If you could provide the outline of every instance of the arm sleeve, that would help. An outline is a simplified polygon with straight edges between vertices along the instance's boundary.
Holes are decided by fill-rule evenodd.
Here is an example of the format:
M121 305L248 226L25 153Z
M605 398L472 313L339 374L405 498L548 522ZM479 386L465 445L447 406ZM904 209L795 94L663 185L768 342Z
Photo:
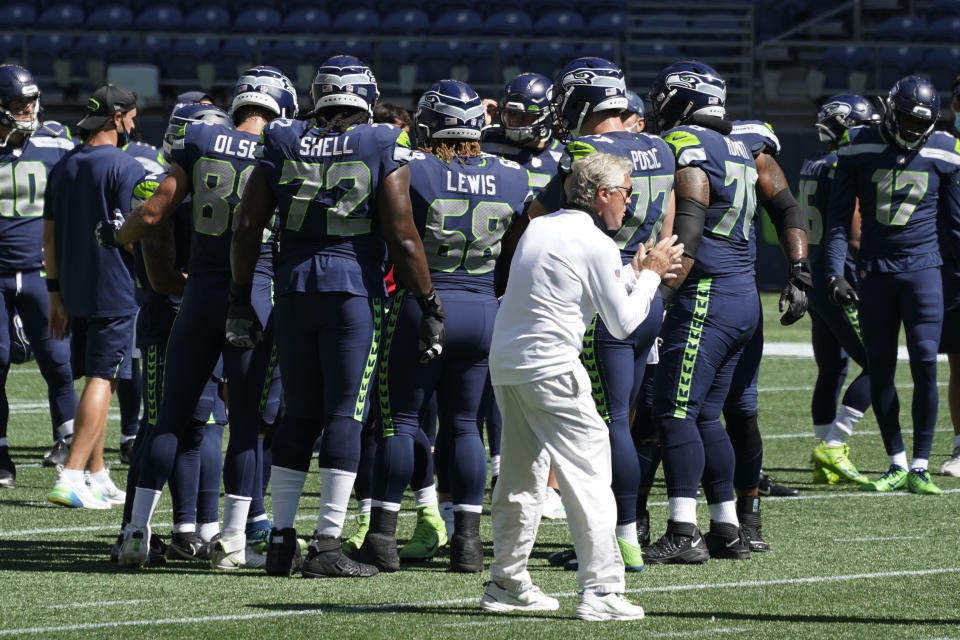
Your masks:
M960 262L960 171L951 175L947 176L941 189L939 216L941 221L940 230L942 250L944 257L956 262Z
M611 240L604 238L608 242L592 244L585 253L587 261L584 285L586 292L611 334L616 338L622 340L627 338L646 318L649 313L652 300L660 282L660 277L654 272L647 270L642 271L628 295L620 274L622 269L633 269L628 265L622 265L619 252Z
M838 154L837 164L835 169L828 202L826 216L825 246L826 266L825 273L826 277L844 275L844 263L847 253L847 247L848 235L853 213L856 203L856 191L854 177L848 167L849 161L848 157Z

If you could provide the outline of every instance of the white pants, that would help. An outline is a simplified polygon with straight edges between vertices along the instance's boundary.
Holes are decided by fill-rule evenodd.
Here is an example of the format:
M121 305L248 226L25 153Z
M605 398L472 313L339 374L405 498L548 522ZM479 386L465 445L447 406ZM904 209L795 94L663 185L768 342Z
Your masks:
M579 563L578 582L581 589L620 593L624 591L624 566L616 538L616 505L611 486L611 457L608 427L599 416L592 398L589 375L578 361L574 370L558 376L524 384L493 387L503 421L500 475L492 497L492 516L494 540L494 557L490 577L508 589L532 582L526 565L534 544L541 516L550 465L554 467Z

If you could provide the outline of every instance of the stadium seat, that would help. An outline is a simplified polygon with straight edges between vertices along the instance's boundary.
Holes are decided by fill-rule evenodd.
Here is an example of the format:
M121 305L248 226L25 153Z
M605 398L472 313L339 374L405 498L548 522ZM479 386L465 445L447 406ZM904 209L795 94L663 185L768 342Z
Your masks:
M379 64L375 72L379 83L395 84L400 92L406 94L412 92L417 82L418 75L422 74L419 63L424 57L422 44L416 40L400 40L379 43Z
M359 7L338 13L333 20L331 32L338 34L371 34L377 32L379 25L379 15L374 11L367 8Z
M826 50L818 65L820 70L825 74L824 84L827 91L846 91L850 89L850 74L855 72L870 75L874 74L875 66L870 51L856 46L846 46L844 47L832 47Z
M278 68L293 81L296 86L301 89L308 88L310 84L305 85L298 81L299 67L307 66L309 70L307 74L311 82L316 68L319 64L321 57L321 47L313 37L304 39L276 41L264 50L263 54L270 64Z
M558 70L568 61L575 57L575 46L559 40L546 43L532 43L527 46L524 62L524 69L545 75L549 78L554 78Z
M243 70L263 62L264 55L258 59L258 50L261 40L256 38L226 40L213 61L216 69L218 79L228 82L234 81ZM263 42L266 48L267 43Z
M185 31L210 33L227 31L230 27L230 13L226 8L212 5L206 5L194 9L189 12L185 18L182 29Z
M373 59L373 48L371 43L364 39L355 38L340 40L335 40L328 38L321 58L326 58L338 54L352 55L370 64L374 64Z
M278 31L285 33L318 33L328 28L330 23L330 16L325 10L311 7L301 7L290 11L286 16L280 26Z
M44 29L58 29L75 28L84 23L85 13L83 9L78 5L70 4L57 4L44 10L37 19L36 27Z
M601 43L589 43L578 46L574 57L598 57L612 61L622 60L623 54L622 42L619 48L613 40Z
M483 20L478 12L468 9L456 9L451 11L447 11L441 14L436 20L432 28L433 34L441 36L458 35L472 35L482 28Z
M120 5L106 5L98 8L92 11L88 16L85 22L86 28L91 29L116 30L127 30L133 22L133 13L130 8Z
M876 27L874 31L874 40L914 41L927 37L927 26L923 19L911 17L894 17L886 20Z
M574 36L582 34L584 29L584 21L580 14L569 10L554 10L546 13L535 20L534 29L537 35L549 37Z
M524 45L514 40L505 40L495 44L484 43L477 46L464 57L463 61L470 71L471 82L478 84L484 83L496 85L500 89L507 81L526 69L524 64L526 52Z
M23 52L24 40L23 36L6 33L0 34L0 57L5 60L19 60L23 58Z
M486 20L484 26L484 30L487 35L495 36L499 35L525 37L533 34L533 22L530 16L526 13L522 11L514 9L510 9L490 14Z
M267 33L275 31L280 27L282 20L281 14L275 9L268 7L255 8L247 9L239 13L234 20L233 25L234 32L251 33Z
M410 35L427 31L430 25L430 19L426 12L417 8L401 8L387 13L380 22L380 32L388 34Z
M949 20L955 17L960 17L960 4L955 0L934 0L927 8L925 13L930 20L932 25L940 21L945 19Z
M147 31L175 31L179 30L183 22L183 13L179 7L171 5L156 5L143 9L135 20L134 25L137 29Z
M960 73L960 46L949 49L942 49L932 50L928 52L923 68L937 89L942 93L950 90L956 78Z
M688 28L688 20L686 15L677 13L662 12L648 14L641 22L640 27L644 33L658 34L661 38L664 35L684 29Z
M143 62L153 64L162 67L166 57L170 54L171 48L171 40L168 38L147 34L140 38L129 38L126 45L134 52L134 55L141 54L136 58Z
M167 56L163 58L162 68L166 79L197 79L197 64L206 61L219 51L218 42L210 38L198 37L182 38L173 40Z
M928 28L926 39L931 41L955 43L957 40L957 34L960 33L960 16L941 19L941 20L932 22Z
M589 18L587 32L593 36L600 36L623 37L626 31L626 17L623 11L611 11L598 13Z
M67 36L56 35L32 36L28 38L29 66L32 73L36 76L52 75L54 60L66 56L74 38Z
M457 39L453 39L446 42L434 42L424 44L419 64L418 77L422 84L431 84L439 80L453 77L453 67L460 65L473 54L474 47ZM467 81L462 78L456 79Z
M880 91L886 91L896 83L902 77L916 73L923 73L924 52L914 48L905 46L903 47L882 49L878 55L879 65L879 85L875 88Z
M4 26L9 29L26 28L32 27L37 18L36 9L29 4L17 4L7 5L4 15Z

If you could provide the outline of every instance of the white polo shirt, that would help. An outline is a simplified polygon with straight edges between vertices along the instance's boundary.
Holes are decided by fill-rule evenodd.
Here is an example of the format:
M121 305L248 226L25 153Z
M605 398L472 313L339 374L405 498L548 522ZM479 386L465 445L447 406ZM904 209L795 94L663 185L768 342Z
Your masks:
M496 318L489 356L489 368L493 385L522 384L572 371L579 359L587 326L597 312L611 334L620 340L628 337L647 316L661 278L657 273L644 269L637 278L631 266L623 264L616 244L594 224L590 214L578 210L562 209L531 221L519 243L510 268L508 285Z

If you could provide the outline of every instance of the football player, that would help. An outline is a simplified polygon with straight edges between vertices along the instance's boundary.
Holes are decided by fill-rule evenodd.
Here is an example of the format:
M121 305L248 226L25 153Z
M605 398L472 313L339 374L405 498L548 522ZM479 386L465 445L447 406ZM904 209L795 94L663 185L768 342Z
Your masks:
M67 340L53 338L48 331L48 299L43 282L42 227L43 197L49 171L75 144L67 127L53 121L41 122L40 92L31 73L18 65L0 65L0 179L6 186L0 193L0 303L0 407L0 487L13 488L15 484L15 466L9 455L7 440L8 413L5 386L9 365L14 313L19 313L23 332L31 344L47 386L55 448L47 457L53 463L63 463L72 434L77 398L72 381L69 344Z
M336 55L321 64L311 89L314 116L308 121L280 119L263 130L256 164L243 200L231 250L233 277L226 335L237 344L253 344L259 330L249 299L253 271L264 226L278 207L282 239L277 259L275 324L284 395L284 418L271 446L273 458L271 476L274 522L267 553L267 573L288 576L301 564L304 577L370 577L378 574L376 567L351 560L342 553L340 536L359 461L362 423L367 414L368 393L376 366L378 345L383 324L383 265L385 241L400 281L412 292L423 314L419 332L419 358L426 363L443 352L443 310L431 281L420 238L412 219L407 164L411 156L406 133L389 124L369 125L379 92L372 70L354 56ZM310 461L313 441L323 433L319 455L322 495L316 530L303 563L293 523Z
M166 371L157 425L144 444L143 462L132 512L118 559L120 566L136 566L144 563L150 531L149 522L164 484L170 476L181 435L196 423L190 419L218 360L223 355L225 376L230 386L228 402L231 427L223 474L225 492L222 534L212 553L212 568L264 567L264 557L248 548L245 532L257 475L257 446L260 427L260 400L272 345L267 340L250 349L226 344L222 331L229 305L229 246L235 221L234 210L254 169L256 144L263 126L276 117L294 117L297 111L296 92L289 80L275 68L264 66L249 69L238 80L230 113L236 128L203 122L185 123L172 142L172 163L168 174L154 195L131 213L124 225L104 232L106 242L125 242L139 239L165 220L189 194L193 205L193 235L191 241L189 272L182 304L172 328L166 356Z
M941 466L941 472L948 476L960 477L960 254L944 253L944 265L942 270L944 289L945 313L939 351L947 354L950 371L948 386L948 398L950 414L954 433L952 456ZM960 137L960 75L953 82L950 109L953 120L950 133L956 137ZM959 216L955 210L950 219L955 225Z
M626 130L632 133L640 133L644 131L645 127L645 123L644 106L642 98L632 90L627 89L627 107L621 114L621 119Z
M400 291L390 308L380 361L380 415L384 437L378 450L370 530L357 557L389 572L399 567L395 530L403 491L413 474L415 444L423 405L434 394L437 399L440 433L447 432L447 451L454 510L454 531L450 543L450 569L457 572L480 572L483 568L483 547L479 529L486 475L486 453L477 427L487 378L487 356L498 303L493 290L493 271L502 236L514 218L523 214L528 192L528 173L514 161L483 154L479 144L483 118L482 102L474 90L460 81L444 80L432 85L419 100L413 120L422 149L410 161L411 195L415 222L423 231L423 242L434 285L445 301L446 342L443 359L417 365L415 335L422 316L407 293Z
M818 111L816 126L820 140L828 146L827 150L805 159L800 170L799 200L808 221L814 288L810 297L812 341L818 374L814 388L811 407L816 443L811 459L814 466L813 481L818 484L832 484L839 481L863 483L868 481L850 461L847 441L855 425L863 416L870 404L869 373L860 329L859 312L855 301L839 306L828 301L825 288L824 257L821 247L839 142L848 129L859 126L876 126L881 119L869 101L855 94L841 94L829 98ZM849 384L838 409L837 404L851 357L862 368L861 373ZM854 257L848 248L844 263L844 278L854 286L858 280ZM854 213L849 244L854 251L859 244L859 214Z
M870 375L870 397L890 462L889 470L876 480L860 485L861 490L886 492L904 488L918 494L941 494L928 474L928 462L934 434L938 404L936 356L943 318L942 260L938 245L938 209L942 191L955 187L960 169L960 157L953 136L933 130L940 111L940 98L934 86L924 78L908 75L897 82L888 93L880 126L851 128L842 136L837 153L837 164L828 202L826 240L826 289L831 300L840 305L860 300L860 322ZM912 412L914 432L912 461L908 462L901 435L898 395L895 386L898 334L903 323L914 385ZM861 278L857 289L843 276L852 217L858 198L861 215L861 240L857 263Z

